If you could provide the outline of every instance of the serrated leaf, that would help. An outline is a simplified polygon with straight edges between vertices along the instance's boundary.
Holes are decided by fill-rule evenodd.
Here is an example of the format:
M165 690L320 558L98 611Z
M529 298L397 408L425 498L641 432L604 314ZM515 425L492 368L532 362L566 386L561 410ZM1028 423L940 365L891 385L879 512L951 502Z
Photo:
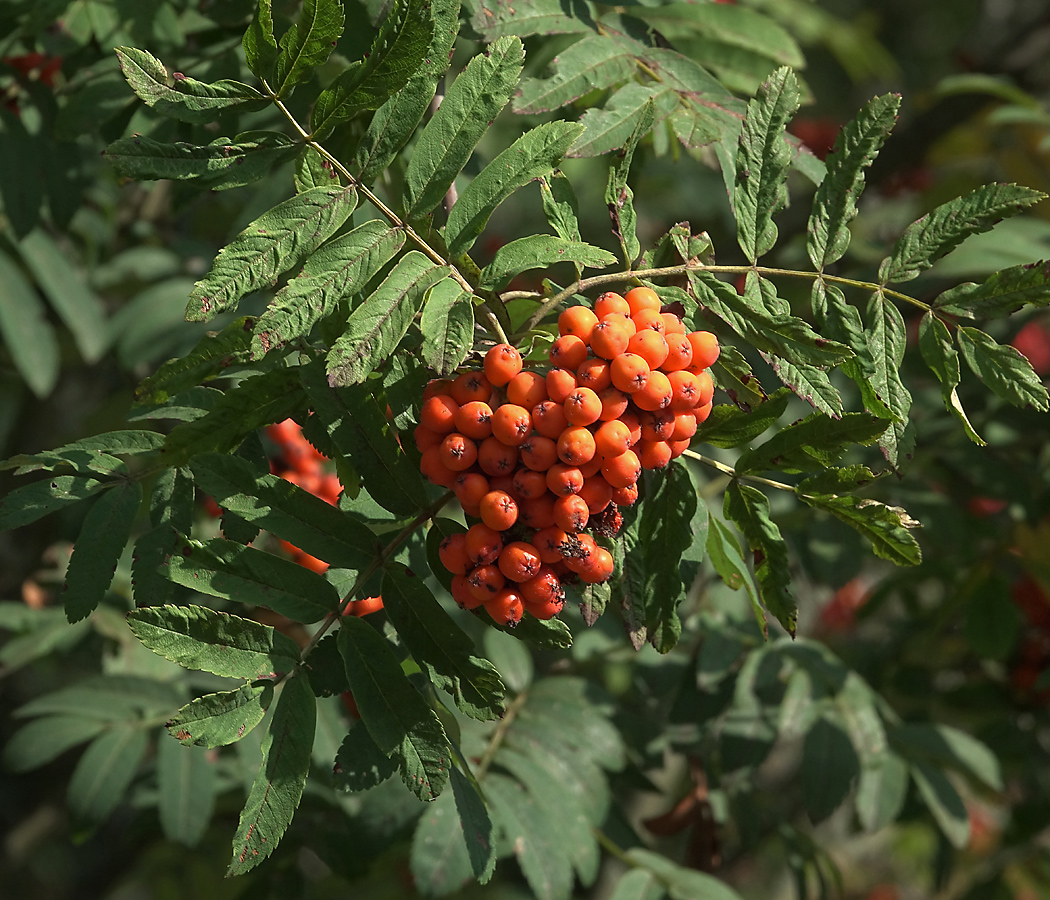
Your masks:
M292 640L268 625L199 606L172 606L137 608L128 613L128 623L135 635L148 649L188 669L206 671L222 676L252 680L278 677L293 670L300 659L298 648Z
M875 292L869 301L867 313L868 323L868 344L874 367L868 380L874 395L896 418L883 434L879 444L888 461L896 467L900 456L910 452L912 440L906 429L912 399L899 374L907 343L906 326L897 307L880 292Z
M711 514L706 544L707 557L725 584L733 590L743 587L749 598L756 621L763 635L768 636L765 614L736 537L722 521Z
M393 94L403 89L422 64L432 44L435 25L428 0L402 0L395 4L385 18L377 36L363 62L355 64L342 72L319 96L311 116L311 124L314 134L323 137L337 125L363 110L375 110Z
M370 625L361 619L349 617L342 620L338 640L351 689L365 725L382 753L398 755L402 779L421 800L435 799L447 781L451 757L451 749L439 719L405 675L389 643Z
M594 19L596 15L593 5L587 0L526 0L513 6L506 6L492 0L484 0L476 5L471 25L488 43L510 34L524 37L535 34L555 34L589 32L595 29Z
M332 347L326 358L329 383L336 387L361 383L383 360L390 355L407 331L428 290L450 272L448 267L435 265L419 251L412 250L403 256L375 291L351 313L345 330Z
M821 822L837 809L846 798L860 770L860 762L849 736L838 722L826 716L821 716L806 733L803 747L801 772L804 801L809 818L815 824Z
M244 132L232 139L219 138L204 146L181 143L166 144L145 136L136 136L120 139L110 144L101 154L122 176L139 180L171 179L192 181L202 187L221 190L244 186L266 176L271 168L296 156L301 146L280 132Z
M295 85L308 79L314 68L324 64L330 55L343 29L344 12L340 0L305 0L297 24L292 25L279 41L279 52L275 61L274 81L272 86L278 97L285 97Z
M482 272L478 286L486 290L498 290L504 287L517 275L526 270L545 267L561 262L572 262L589 268L604 268L617 262L615 256L607 251L586 243L540 234L514 240L500 247L491 262Z
M844 345L820 336L802 319L787 314L771 314L740 296L733 288L706 271L689 271L690 283L698 300L756 348L782 358L797 366L834 366L853 356L853 351Z
M725 491L724 515L739 527L754 554L755 575L759 585L763 605L772 613L791 636L795 635L797 624L797 607L789 588L790 578L787 549L779 528L770 517L768 500L762 492L752 486L733 480Z
M352 727L342 742L337 754L333 774L333 784L338 789L346 791L360 791L367 790L383 782L399 769L397 755L389 756L381 751L365 725L360 723Z
M396 93L375 112L364 135L357 146L355 161L359 182L370 183L385 171L400 150L412 135L428 108L436 92L436 81L429 74L417 74L407 84L403 90Z
M796 78L791 70L785 67L779 69L761 86L755 99L750 102L741 133L737 157L734 202L737 219L737 240L745 255L754 264L775 245L778 234L772 217L787 206L786 178L792 157L784 138L787 123L799 107L800 99Z
M661 123L678 105L678 94L661 84L642 85L631 81L616 91L602 108L592 107L581 116L580 122L586 129L573 145L568 154L572 157L586 157L597 156L622 147L627 143L650 103L653 107L654 124Z
M727 405L714 406L706 421L699 425L696 435L696 442L723 448L739 447L750 443L775 424L785 412L790 395L788 391L782 388L749 412Z
M881 263L878 277L882 284L904 282L913 279L969 236L988 231L1001 219L1014 215L1047 196L1041 192L1017 185L996 183L982 186L967 194L942 204L909 226L897 241L890 256Z
M187 304L186 318L190 321L207 321L222 312L234 308L239 300L250 292L273 284L281 273L297 266L340 228L354 210L358 198L353 187L333 186L299 193L269 210L253 222L219 253L206 277L196 284Z
M84 275L76 270L65 255L48 235L38 228L25 235L18 244L21 257L46 295L51 305L71 332L84 361L90 364L99 360L110 344L111 337L105 309L99 298L86 283Z
M406 234L400 229L392 229L377 220L371 220L327 243L307 259L301 273L279 292L256 323L251 337L252 359L261 359L266 353L310 332L315 323L334 312L339 301L359 291L403 246Z
M272 0L257 0L256 8L251 21L242 39L242 44L248 66L253 73L261 79L269 79L279 53L279 48L274 34L271 5Z
M199 843L211 819L215 803L217 765L209 757L204 748L181 745L165 738L158 743L157 752L158 808L162 830L167 838L193 848Z
M895 123L901 100L900 94L884 94L867 102L838 135L834 149L827 159L827 175L821 183L814 198L807 231L807 249L811 262L819 272L845 255L850 239L849 223L857 215L857 202L864 187L864 171L874 160Z
M451 695L460 710L475 719L488 720L499 717L503 709L504 688L498 672L488 661L474 654L473 642L456 624L440 605L418 575L405 567L393 563L388 565L383 581L382 594L388 615L404 644L418 664L427 672L434 684Z
M735 347L723 346L718 359L712 366L710 370L718 387L724 391L738 409L748 413L768 401L769 397L746 359Z
M321 576L289 560L256 549L220 539L204 542L186 539L177 552L168 558L161 571L164 576L175 583L199 592L241 603L265 606L296 621L311 624L338 610L340 599L334 587Z
M409 861L410 869L417 883L427 885L427 894L433 896L443 896L451 894L466 886L475 875L475 867L469 854L462 824L456 808L456 798L452 792L445 792L424 810L413 835ZM465 780L457 769L452 769L452 776ZM494 866L495 858L489 834L491 861ZM479 797L478 804L487 822L488 818ZM478 875L485 874L483 869Z
M25 526L70 503L85 499L104 489L111 487L113 482L78 476L58 476L15 488L0 499L0 532Z
M164 444L164 436L157 432L140 430L116 430L76 441L52 450L30 455L19 455L0 463L0 470L15 468L18 475L41 470L49 471L61 466L69 466L81 472L95 472L105 475L128 474L127 465L113 454L130 455L141 455L157 451Z
M423 336L422 359L428 367L439 375L445 376L455 371L467 356L473 346L474 320L472 294L464 290L454 279L447 277L431 288L423 307L419 326Z
M990 336L974 327L961 327L957 329L956 338L961 354L973 372L995 393L1004 400L1016 406L1023 407L1029 405L1045 413L1050 407L1050 398L1027 357L1011 345L1000 345Z
M245 684L234 690L210 694L197 698L181 708L176 716L166 723L166 727L173 738L185 745L195 745L207 748L229 745L239 740L261 722L272 701L273 693L272 681L254 684Z
M134 778L147 745L147 733L138 725L126 724L113 726L93 740L78 761L69 783L67 795L70 812L75 821L82 825L96 825L102 823L120 803Z
M890 730L889 739L895 750L910 761L955 768L973 777L993 791L1002 791L1003 779L999 761L991 749L981 741L958 729L948 725L918 722L899 725Z
M552 833L545 813L523 787L513 780L497 774L490 774L485 781L485 788L494 822L512 846L526 880L538 900L563 900L571 894L573 882L572 866L563 848Z
M908 784L908 766L896 754L885 752L869 760L865 760L859 777L855 802L859 819L863 827L871 833L887 826L897 819L906 799Z
M405 171L404 203L406 216L411 218L425 214L437 206L469 158L475 146L511 96L523 64L523 50L520 40L515 37L497 39L489 48L486 55L474 57L449 88L441 105L421 133Z
M954 787L942 771L934 767L921 763L913 763L908 767L923 800L938 825L951 844L958 849L965 847L970 838L970 822L969 813L963 801Z
M987 443L978 435L970 423L958 397L956 390L961 378L958 354L953 345L950 333L942 320L934 315L932 310L924 314L920 322L919 333L919 348L927 365L939 381L946 409L960 420L969 438L981 447Z
M979 317L988 317L1009 314L1025 306L1044 307L1050 302L1050 262L1040 262L1013 266L994 273L981 284L965 283L944 292L935 299L933 307L947 311L966 310Z
M62 598L68 621L74 623L90 615L102 600L109 588L142 501L142 485L137 481L127 481L106 492L93 503L86 516L69 561Z
M10 772L23 773L46 765L70 749L93 738L107 727L105 721L92 718L80 718L73 715L43 717L28 723L14 733L4 746L2 757L3 766Z
M571 184L560 170L539 179L543 209L548 222L560 237L566 240L579 242L581 239L578 220L579 214L577 198Z
M34 289L5 253L0 253L0 332L15 367L33 393L40 398L48 396L57 382L60 368L58 342L53 328L47 320L45 307Z
M651 98L646 103L636 124L619 157L610 168L604 199L610 215L613 233L619 241L625 266L630 269L640 253L640 246L636 232L636 214L633 202L633 192L628 183L628 177L635 150L641 138L651 130L655 116L655 104Z
M551 173L583 129L578 123L560 122L545 123L525 133L489 163L481 171L461 194L449 214L445 230L445 236L450 255L455 257L469 250L483 230L494 210L517 189L536 179Z
M824 369L809 365L794 365L771 354L764 357L781 381L797 395L823 414L833 418L839 418L844 410L841 395L831 382L828 374Z
M162 63L148 52L131 47L117 47L115 51L123 73L132 89L146 104L162 114L185 122L196 123L212 122L226 110L252 111L264 108L271 102L264 95L247 84L227 79L210 84L176 73L170 86L168 72Z
M367 385L356 385L340 388L331 388L320 363L300 368L302 382L312 405L340 454L352 460L371 497L384 508L397 515L413 515L428 505L426 490L417 467L413 465L393 435L374 391Z
M889 422L866 413L848 413L835 420L821 413L814 413L780 429L774 436L758 447L744 452L738 459L734 467L738 474L761 470L768 467L787 472L809 471L829 466L854 444L869 446L886 430Z
M550 61L551 76L544 79L531 78L523 81L513 103L514 112L521 114L531 114L550 111L566 105L595 90L606 88L631 76L637 70L633 44L614 37L596 34L587 36L568 47Z
M242 874L260 863L277 847L299 804L309 770L316 725L316 701L306 678L301 675L287 679L284 683L262 746L262 763L242 812L233 844L233 858L227 872L228 876Z
M852 496L835 496L810 493L807 488L807 483L803 482L797 489L801 499L809 505L828 513L856 530L870 542L876 555L900 565L918 565L921 561L921 549L909 530L918 524L899 507L891 507L874 500Z

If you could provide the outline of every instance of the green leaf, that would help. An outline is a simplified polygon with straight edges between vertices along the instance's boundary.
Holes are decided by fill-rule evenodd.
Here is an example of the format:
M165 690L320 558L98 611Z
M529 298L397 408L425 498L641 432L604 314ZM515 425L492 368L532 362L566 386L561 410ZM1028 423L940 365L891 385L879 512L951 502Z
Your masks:
M391 354L407 331L428 289L450 273L448 267L435 265L419 251L413 250L403 256L373 293L350 314L345 332L336 340L325 360L330 382L334 387L360 383L383 361Z
M1013 266L994 273L981 284L967 283L959 285L939 295L934 302L934 307L948 311L966 310L979 317L989 317L1009 314L1025 306L1044 307L1050 302L1050 262L1040 262Z
M348 617L342 620L338 640L349 682L364 723L379 749L386 754L398 753L402 779L421 800L435 799L447 782L452 750L440 722L435 713L405 675L390 645L371 625L359 618Z
M37 697L17 710L15 716L20 718L41 715L67 715L116 723L131 720L151 719L171 712L182 700L182 690L173 684L136 676L120 675L100 675L85 678L75 684Z
M560 121L545 123L525 133L489 163L481 171L461 194L449 214L445 230L445 236L450 255L454 257L468 251L483 230L494 210L517 189L536 179L551 173L583 129L579 124Z
M256 8L251 22L242 39L242 45L249 68L259 79L269 79L279 53L278 45L274 35L271 5L271 0L257 0Z
M628 177L635 150L641 138L651 130L655 115L655 106L651 98L644 106L640 117L620 156L610 168L604 199L610 215L613 233L619 241L625 266L630 269L640 253L640 246L636 232L636 214L633 202L633 192L628 184Z
M351 187L333 186L299 193L269 210L253 222L219 253L206 277L195 285L187 306L186 317L189 321L207 321L224 311L234 308L239 300L250 292L272 284L281 273L297 266L340 228L354 210L357 200L356 191Z
M416 883L427 885L426 892L431 896L442 896L453 894L467 885L476 874L465 840L463 827L456 810L456 799L452 792L446 792L425 808L413 835L409 859L410 870ZM457 769L452 769L452 775L462 778ZM484 806L478 799L478 804L484 814ZM492 853L491 858L494 866L496 855Z
M786 178L791 160L790 150L784 139L787 123L799 108L800 100L796 77L789 68L779 68L761 87L755 99L750 102L739 141L734 196L738 244L752 264L774 247L779 233L771 218L788 205Z
M396 440L385 417L385 412L370 385L355 385L342 388L331 388L319 363L300 368L303 385L311 404L341 455L351 459L371 497L384 508L397 515L414 515L429 504L422 477Z
M496 851L493 826L483 799L474 780L463 775L458 768L452 768L450 778L461 830L474 876L481 884L487 883L493 874L496 862Z
M886 752L865 760L859 777L855 803L861 825L869 832L880 830L896 820L905 802L908 785L908 767L900 757L890 752Z
M672 900L742 900L738 894L716 878L706 874L679 866L666 857L648 850L636 847L627 851L627 856L632 862L646 870L654 873L665 886Z
M104 475L129 474L125 463L112 454L131 455L147 454L162 448L165 437L158 432L141 430L116 430L79 440L52 450L30 455L18 455L0 463L0 470L16 468L16 475L42 470L52 470L60 466L70 466L82 472L96 472Z
M827 159L827 175L821 183L814 198L807 231L807 250L814 267L819 271L840 259L846 252L850 239L849 224L857 215L857 202L864 187L864 171L874 160L896 121L901 99L900 94L887 94L871 99L842 130L836 140L834 149Z
M660 900L665 896L663 887L654 874L644 869L638 868L628 870L617 882L612 892L609 896L609 900Z
M327 243L308 258L301 273L279 292L256 323L251 338L251 358L257 360L270 351L308 334L317 322L334 312L340 300L358 293L403 246L405 238L404 230L389 228L377 220L370 220L347 233Z
M296 621L310 623L318 621L339 609L340 598L334 587L321 576L291 561L256 549L220 539L204 542L186 539L177 553L171 555L162 569L162 574L171 581L202 593L242 603L265 606Z
M744 452L736 462L734 467L738 475L770 468L792 473L817 470L831 465L853 445L870 446L886 429L890 421L864 413L847 413L837 420L817 412L782 428L770 439L758 447Z
M513 849L526 880L537 900L564 900L571 895L573 884L573 871L565 850L553 834L546 814L520 784L503 776L494 773L485 778L485 789L494 821Z
M1045 413L1050 407L1047 391L1036 374L1029 360L1014 347L999 344L987 334L973 327L958 327L956 337L961 354L973 372L996 394L1007 402L1019 407L1030 406Z
M970 819L965 804L954 787L944 773L938 769L922 763L913 763L909 768L921 796L945 836L954 847L961 850L968 843L970 835Z
M539 181L544 212L548 222L558 235L565 240L577 242L581 240L578 221L579 214L577 198L571 184L559 169L548 177L540 177Z
M273 697L273 684L269 682L254 684L245 684L234 690L210 694L197 698L180 709L177 715L166 723L169 734L183 744L212 748L235 743L262 721Z
M426 214L437 206L469 158L475 146L511 96L523 64L523 49L520 41L513 36L496 40L483 55L475 56L452 84L440 106L421 133L405 171L405 213L409 219Z
M558 54L551 62L552 77L544 79L525 79L514 100L513 110L521 115L547 112L566 105L595 90L607 88L632 76L636 70L635 47L633 43L611 36L595 34L586 36Z
M439 375L446 376L454 372L464 360L473 346L474 320L472 294L464 290L452 277L447 277L431 288L424 304L419 326L423 336L422 357L425 364Z
M1047 196L1041 192L1017 185L996 183L982 186L967 194L942 204L909 226L897 241L890 256L881 263L878 276L882 284L905 282L913 279L954 248L970 235L988 231L1001 219L1014 215Z
M221 190L244 186L266 176L272 167L295 157L301 146L285 135L275 132L244 132L233 139L222 137L202 147L184 143L164 144L143 135L120 139L110 144L102 154L122 176L138 180L176 179L192 181L202 187Z
M868 381L875 397L889 409L895 419L883 434L879 444L888 461L896 467L900 456L910 452L913 439L906 429L912 399L899 374L907 343L906 325L897 307L880 292L875 292L869 301L867 315L869 321L868 344L874 367Z
M735 347L723 346L718 359L710 369L717 385L727 394L737 408L742 411L749 412L767 402L769 398L745 357ZM720 407L715 406L712 413Z
M199 606L178 606L170 605L135 609L128 613L128 621L132 631L148 649L188 669L206 671L222 676L246 679L276 678L292 671L299 661L298 647L292 640L268 625Z
M47 320L45 307L35 290L5 253L0 253L0 332L15 367L33 393L39 398L48 397L57 382L60 368L59 349L54 329Z
M497 671L488 660L475 655L473 643L439 604L420 576L403 566L391 562L384 575L382 589L384 607L400 638L417 663L425 670L435 685L450 694L461 711L475 719L490 720L501 716L504 705L504 686Z
M706 271L689 271L689 277L691 286L698 300L757 349L780 357L797 366L834 366L851 357L854 353L844 345L823 337L815 331L802 319L787 314L772 314L739 295L732 287Z
M226 875L243 874L256 866L272 853L281 839L298 806L307 779L316 725L316 701L306 678L300 675L286 680L278 697L274 713L262 745L262 763L242 812L233 844L233 857Z
M76 822L83 826L101 824L119 805L136 774L147 745L147 733L138 725L128 724L114 726L93 740L78 761L69 783L67 796L70 812Z
M18 246L23 260L46 295L51 305L71 332L84 361L89 364L98 361L109 346L111 337L105 310L99 298L86 284L84 275L74 268L66 256L46 233L38 228L23 237Z
M724 515L740 528L754 554L755 575L759 585L763 604L778 620L793 638L797 625L797 607L789 589L790 577L787 549L780 531L769 515L769 501L761 491L749 485L733 480L725 491Z
M428 109L436 91L436 80L428 74L420 73L413 77L402 90L396 93L375 112L364 135L357 146L355 162L358 180L363 183L371 183L388 168L394 158L412 135Z
M815 824L824 820L839 807L849 794L852 785L860 771L860 762L849 736L839 722L826 715L818 719L808 731L804 741L801 766L803 797L809 818Z
M765 614L736 537L722 521L711 514L706 545L707 557L725 584L734 591L743 587L750 601L756 621L764 636L768 634Z
M210 821L215 804L217 764L211 760L203 747L182 746L175 741L164 739L158 743L157 752L158 810L163 834L170 840L177 841L192 848L200 842Z
M142 501L142 484L137 481L127 481L103 494L93 503L86 516L69 561L62 598L68 621L74 623L89 616L102 600L109 588Z
M353 726L342 742L337 754L333 774L333 784L338 789L346 791L360 791L367 790L381 783L391 776L398 768L397 756L389 756L380 750L365 725L360 723Z
M581 116L580 122L586 129L573 145L568 155L572 157L589 157L601 155L624 146L635 131L647 108L652 104L654 116L654 124L663 121L678 105L678 95L663 84L642 85L631 81L616 91L609 99L603 108L591 107Z
M79 476L58 476L22 486L11 491L0 499L0 532L21 527L31 523L61 508L67 504L79 501L113 485L111 481L106 482Z
M297 23L291 26L279 41L279 53L275 61L274 81L272 86L278 97L285 97L295 85L307 80L315 67L322 65L327 61L343 30L344 16L343 5L337 0L305 0Z
M214 121L226 110L252 111L265 108L270 102L263 94L246 84L226 79L210 84L176 73L170 86L168 72L162 63L148 52L131 47L116 47L116 52L123 74L134 91L147 105L164 115L186 122L203 124Z
M555 34L589 32L595 29L595 13L593 5L587 0L526 0L509 7L492 0L480 0L475 6L475 13L471 20L472 27L487 43L508 35L527 36L535 34Z
M909 761L954 768L967 774L993 791L1003 791L1003 779L1000 764L996 756L988 746L963 731L948 725L928 723L909 723L896 726L889 731L889 738L892 746L902 756Z
M570 262L590 268L604 268L617 262L615 256L607 251L589 244L547 235L539 234L518 239L501 246L496 252L492 261L482 272L478 286L485 290L498 290L503 288L517 275L524 271L537 268L544 268L559 262Z
M986 444L971 425L959 399L956 389L961 379L961 375L958 354L953 345L950 333L942 320L933 314L932 310L925 313L920 321L919 334L919 347L926 364L935 375L940 383L946 409L959 419L970 440L982 447Z
M363 110L375 110L393 94L403 89L422 64L432 44L435 25L428 0L399 0L388 13L365 60L344 70L319 96L311 116L311 126L314 134L323 138L336 126Z
M14 733L4 747L1 759L5 769L15 773L24 773L48 764L70 749L93 738L107 727L105 721L94 718L80 718L73 715L43 717L30 722Z
M844 410L841 396L824 369L809 365L794 365L777 357L766 354L764 357L783 383L789 387L795 394L825 415L838 419Z

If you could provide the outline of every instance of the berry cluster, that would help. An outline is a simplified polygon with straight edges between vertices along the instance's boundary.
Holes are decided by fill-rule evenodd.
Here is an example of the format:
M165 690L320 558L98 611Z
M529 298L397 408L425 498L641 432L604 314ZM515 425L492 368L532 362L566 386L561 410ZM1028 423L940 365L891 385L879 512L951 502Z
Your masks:
M526 610L541 620L555 616L565 604L561 581L575 578L595 584L612 576L614 559L588 532L611 536L620 528L619 506L632 505L638 498L637 482L643 468L660 469L683 452L712 407L713 382L708 369L720 352L713 333L687 331L677 315L662 311L657 293L640 286L623 295L606 291L591 308L576 305L560 313L559 336L549 350L550 368L544 373L526 368L516 348L502 343L487 352L482 371L466 371L451 381L432 381L425 391L415 442L422 455L420 469L431 482L453 489L467 516L481 519L463 534L447 537L439 549L442 562L453 575L452 593L462 608L483 606L497 623L515 625Z

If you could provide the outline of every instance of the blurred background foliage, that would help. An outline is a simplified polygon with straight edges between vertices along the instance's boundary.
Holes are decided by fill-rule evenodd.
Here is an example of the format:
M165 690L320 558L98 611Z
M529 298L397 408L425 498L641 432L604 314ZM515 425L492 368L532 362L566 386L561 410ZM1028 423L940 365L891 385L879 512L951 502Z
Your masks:
M935 719L981 738L1000 758L1001 784L960 783L971 830L955 849L911 791L898 825L858 835L846 807L813 828L807 820L799 773L800 741L780 694L759 699L782 720L763 750L711 790L695 759L725 737L722 718L749 665L781 685L805 668L778 639L760 649L745 601L704 572L691 597L684 652L667 659L633 651L605 624L580 636L569 661L539 654L537 671L568 665L588 674L612 696L632 764L613 783L623 814L616 837L627 847L638 838L732 883L744 897L833 896L874 899L1050 897L1050 517L1050 434L1045 417L1009 407L964 381L959 393L988 448L975 448L943 407L939 387L911 353L903 376L916 398L917 449L887 493L922 522L923 565L896 571L876 562L851 534L784 501L774 512L795 553L801 634L824 643L833 663L859 674L904 722ZM233 128L280 127L273 110L201 126L161 119L137 101L119 72L114 46L142 46L174 69L204 80L247 77L239 42L254 3L239 0L0 0L0 457L37 451L123 424L135 384L162 361L190 350L205 328L182 321L186 296L224 242L293 189L289 171L242 191L206 192L176 182L123 183L98 155L107 142L132 133L205 142ZM783 61L798 67L808 100L791 131L820 157L862 101L888 90L904 95L900 122L872 170L842 274L868 279L904 225L945 200L990 181L1015 181L1050 193L1050 13L1042 0L737 0L765 21L767 43L738 34L665 36L745 98ZM61 898L411 896L405 838L419 809L390 792L344 805L340 818L318 797L308 796L279 855L250 878L225 883L221 878L240 801L222 796L242 778L231 762L220 776L215 816L192 848L167 838L156 813L156 785L144 777L109 821L92 834L71 833L63 800L76 749L29 774L0 773L1 894L12 897ZM73 512L0 537L0 742L17 730L11 711L32 697L98 672L158 675L156 661L126 634L116 611L70 628L52 604L78 523ZM710 233L721 263L740 263L724 185L711 147L688 152L660 137L639 149L631 175L643 247L679 220ZM918 296L933 297L952 279L979 279L1001 267L1050 257L1050 203L969 240L917 281ZM571 159L563 167L579 194L582 239L611 249L603 159ZM502 243L546 229L535 184L501 206L475 253L483 266ZM1031 309L997 325L993 335L1020 348L1043 377L1050 373L1050 316ZM774 265L790 267L803 261L810 182L796 173ZM322 79L368 49L378 0L346 0L348 27ZM526 76L539 77L574 36L527 37ZM479 149L485 161L509 145L528 122L507 109ZM496 881L463 896L528 897L513 868L502 864ZM467 27L457 46L454 70L479 49ZM609 897L616 861L584 896ZM299 4L276 0L275 16L287 23ZM130 596L127 560L112 589ZM748 782L726 813L734 777ZM311 96L303 90L290 103L301 114ZM243 310L258 313L268 298L260 293ZM603 99L588 95L570 115Z

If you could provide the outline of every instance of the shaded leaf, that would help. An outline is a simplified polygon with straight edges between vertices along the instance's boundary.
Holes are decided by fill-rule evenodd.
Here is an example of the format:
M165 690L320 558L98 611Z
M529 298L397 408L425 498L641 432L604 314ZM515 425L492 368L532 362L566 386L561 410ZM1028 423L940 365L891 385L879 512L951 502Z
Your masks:
M530 0L510 6L499 3L494 0L484 0L476 4L475 13L471 20L472 26L488 43L507 35L527 36L535 34L554 34L588 32L594 28L594 7L586 0Z
M866 413L847 413L837 420L818 412L785 426L759 447L744 451L733 466L738 474L772 468L787 472L811 471L829 466L853 445L870 446L886 429L889 422Z
M1043 307L1050 303L1050 262L1040 262L1013 266L994 273L981 284L965 283L944 292L937 297L933 305L946 311L965 310L976 316L996 316L1011 313L1027 305Z
M47 320L45 307L34 289L5 253L0 253L0 332L15 367L33 393L38 397L45 397L51 393L58 379L60 365L58 343L54 329Z
M398 760L396 756L389 756L381 751L365 725L359 724L352 727L342 742L337 755L333 772L333 784L338 789L346 791L360 791L367 790L383 782L398 770Z
M121 724L112 727L94 739L77 762L69 782L67 796L70 813L80 826L101 824L120 804L137 773L138 767L147 746L147 734L141 727L131 724Z
M931 310L924 314L920 322L919 333L919 347L925 362L941 384L941 389L946 409L959 419L970 439L980 446L984 446L986 442L978 435L970 423L959 399L956 389L961 379L959 360L947 327L941 319L935 316Z
M609 212L614 234L620 243L625 266L629 269L640 253L640 246L636 233L636 215L633 203L633 192L628 184L628 177L635 150L641 138L651 130L655 115L655 106L651 98L645 105L634 129L623 148L622 153L610 168L604 199Z
M892 728L889 733L890 742L896 751L910 761L927 762L933 765L953 767L973 777L993 791L1003 791L1003 779L999 760L987 745L961 730L944 724L922 723L907 723Z
M197 846L203 836L211 819L215 803L216 781L216 766L203 747L181 746L177 742L165 739L159 742L157 750L158 812L163 833L168 839L177 841L189 847Z
M79 476L58 476L15 488L0 499L0 531L18 528L31 523L61 508L67 504L79 501L113 485L111 481L107 482Z
M429 107L436 91L436 80L428 74L417 74L406 85L404 89L396 93L375 112L364 135L357 146L355 161L358 179L364 183L370 183L386 170L398 152L410 138Z
M886 752L865 760L859 777L855 802L859 820L866 831L876 831L887 826L897 819L906 799L908 784L908 766L895 754Z
M764 636L768 633L765 614L736 537L722 521L711 514L706 544L707 557L725 584L734 591L743 587L749 598L758 625Z
M809 729L804 740L801 772L804 802L810 819L815 824L824 820L839 807L849 794L852 785L860 772L860 762L849 736L839 723L826 716L821 716Z
M578 221L579 214L577 198L571 184L560 170L540 179L541 198L545 215L550 225L562 239L577 242L581 240Z
M628 858L641 867L656 874L667 890L670 897L674 900L741 900L740 896L725 884L712 876L679 866L662 855L638 847L628 850Z
M938 825L951 844L958 849L965 847L970 837L970 821L969 814L963 801L954 787L944 773L935 767L920 763L913 763L909 768L923 800Z
M14 773L27 772L50 763L68 750L95 737L107 726L105 721L97 718L80 718L73 715L55 715L42 717L26 724L12 735L5 745L1 759L5 768Z
M269 79L279 53L279 48L274 34L271 5L272 0L257 0L256 8L251 21L242 39L242 44L248 66L253 73L261 79Z
M869 383L874 395L895 417L880 439L879 444L888 461L895 466L902 455L910 452L913 439L906 429L912 399L899 374L907 343L906 326L897 307L880 292L875 292L869 301L867 312L868 324L868 344L874 367L869 377Z

